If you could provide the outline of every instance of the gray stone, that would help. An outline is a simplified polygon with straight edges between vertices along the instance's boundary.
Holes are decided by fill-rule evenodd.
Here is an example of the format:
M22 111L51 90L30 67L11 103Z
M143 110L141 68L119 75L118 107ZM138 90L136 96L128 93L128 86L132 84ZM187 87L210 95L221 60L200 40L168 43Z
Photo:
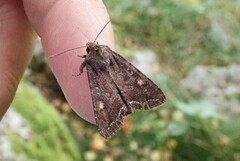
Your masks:
M149 50L138 50L140 51L136 51L133 55L133 58L131 62L135 67L145 74L148 75L148 76L154 74L152 73L153 69L153 65L159 65L158 59L156 55L153 51Z
M236 108L240 108L238 97L238 96L240 92L240 76L239 78L240 70L240 65L239 65L234 64L227 67L223 67L215 68L203 66L199 66L190 71L186 78L182 80L181 84L191 92L195 94L199 95L200 99L206 99L216 104L219 109L222 110L231 112L232 111L236 111Z
M9 108L9 109L1 121L0 126L0 161L30 161L24 154L18 155L13 151L11 143L7 135L8 132L12 132L16 133L23 139L28 139L31 130L28 126L25 120L17 113L11 108Z

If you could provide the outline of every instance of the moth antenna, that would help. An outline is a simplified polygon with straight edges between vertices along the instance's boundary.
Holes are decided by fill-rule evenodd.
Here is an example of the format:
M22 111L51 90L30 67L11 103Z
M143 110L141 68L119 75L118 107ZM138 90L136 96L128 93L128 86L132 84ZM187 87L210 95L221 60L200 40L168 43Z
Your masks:
M88 46L80 46L82 47L78 47L66 50L62 52L48 57L48 58L52 58L56 56L61 55L67 52L81 48L86 47ZM110 19L104 26L96 37L93 43L95 43L97 39L99 36L110 22Z
M77 47L70 49L66 50L62 52L48 57L49 58L55 57L56 56L61 55L67 52L81 48L87 47L85 46L79 46L81 47Z
M98 34L95 39L93 43L95 43L97 39L99 36L107 26L110 22L112 20L109 20L104 26Z

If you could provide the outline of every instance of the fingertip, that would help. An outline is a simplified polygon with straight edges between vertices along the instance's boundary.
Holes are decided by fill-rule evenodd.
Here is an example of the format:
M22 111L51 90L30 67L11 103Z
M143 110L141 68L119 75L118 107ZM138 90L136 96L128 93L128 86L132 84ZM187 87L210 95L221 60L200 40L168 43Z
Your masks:
M92 42L103 27L109 20L109 17L106 9L101 0L77 1L60 1L53 3L53 0L49 2L50 7L46 7L47 5L40 4L49 10L44 9L46 13L41 12L35 13L34 17L37 17L38 21L42 21L42 23L36 23L36 21L32 21L33 24L41 37L44 50L47 57L52 57L48 60L50 66L64 93L66 98L76 112L83 118L90 122L95 123L95 118L93 110L92 101L87 74L85 73L78 77L72 77L72 74L79 73L79 69L83 59L76 56L79 55L85 55L86 53L85 49L78 49L70 51L60 55L51 56L76 47L83 46L88 42ZM113 32L112 31L111 25L108 25L97 39L98 43L107 45L114 48ZM27 8L33 6L37 8L37 4L32 3L39 3L41 2L33 2L29 0L24 1L32 4L31 6L27 5ZM29 10L27 9L28 13L34 11L34 9ZM48 3L46 0L41 3ZM27 14L30 16L33 14L29 13ZM38 7L37 11L40 10Z

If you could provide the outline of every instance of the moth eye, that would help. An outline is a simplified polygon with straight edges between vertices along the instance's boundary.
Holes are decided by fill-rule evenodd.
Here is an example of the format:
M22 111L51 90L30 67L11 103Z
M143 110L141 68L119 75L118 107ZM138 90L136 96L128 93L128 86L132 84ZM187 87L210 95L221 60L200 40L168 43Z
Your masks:
M90 50L87 46L86 51L88 54Z

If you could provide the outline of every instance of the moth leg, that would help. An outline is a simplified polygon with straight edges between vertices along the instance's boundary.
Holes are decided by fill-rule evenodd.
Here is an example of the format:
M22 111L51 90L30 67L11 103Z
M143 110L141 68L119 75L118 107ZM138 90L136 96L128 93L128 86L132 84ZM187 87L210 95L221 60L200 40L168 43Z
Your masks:
M84 61L81 65L80 67L80 71L79 75L81 75L83 73L83 69L86 67L87 63L87 61L85 59Z
M82 55L77 55L77 56L82 58L86 58L86 55L80 56Z
M76 77L79 76L83 73L83 71L87 64L86 60L81 64L80 68L80 72L77 74L73 74L71 75Z
M83 70L85 67L90 68L96 73L97 73L97 71L90 63L89 64L87 60L85 60L80 67L80 74L84 73L83 72Z
M72 76L76 77L81 75L81 73L77 74L72 74Z
M76 77L81 75L82 74L85 67L89 67L90 68L97 74L97 72L94 67L92 67L86 60L81 64L80 69L80 70L79 74L74 75L74 74L72 75Z

